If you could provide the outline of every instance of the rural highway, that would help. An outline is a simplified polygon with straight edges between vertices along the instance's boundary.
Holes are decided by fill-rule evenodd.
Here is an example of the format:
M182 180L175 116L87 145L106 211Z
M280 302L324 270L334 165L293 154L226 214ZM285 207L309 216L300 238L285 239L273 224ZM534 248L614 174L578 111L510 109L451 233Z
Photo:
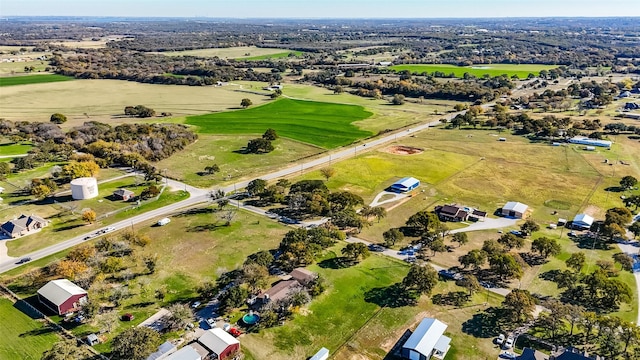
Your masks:
M306 170L348 158L356 156L360 153L384 144L409 136L433 126L440 124L439 120L401 130L379 138L364 142L304 163L290 166L284 169L256 177L265 180L273 180L303 172ZM190 193L190 198L153 210L132 217L109 225L117 230L125 229L139 223L144 222L174 213L179 210L210 201L209 192L221 190L227 193L233 192L246 187L252 179L239 182L221 188L201 189L170 179L163 179L168 186L177 189L184 190ZM28 254L22 254L20 258L30 257L32 261L46 257L82 243L88 235L106 228L106 226L61 242ZM17 263L18 258L5 257L0 259L0 274L23 265ZM443 115L442 118L450 119L465 111Z

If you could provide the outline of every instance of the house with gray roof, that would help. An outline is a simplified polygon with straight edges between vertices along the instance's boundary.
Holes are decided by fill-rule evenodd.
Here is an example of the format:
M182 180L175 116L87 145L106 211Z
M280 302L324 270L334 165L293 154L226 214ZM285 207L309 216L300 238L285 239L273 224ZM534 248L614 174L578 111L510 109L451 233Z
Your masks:
M49 221L35 215L29 215L29 216L22 214L21 216L15 219L7 221L0 226L0 233L12 238L15 238L31 234L40 230L48 225Z

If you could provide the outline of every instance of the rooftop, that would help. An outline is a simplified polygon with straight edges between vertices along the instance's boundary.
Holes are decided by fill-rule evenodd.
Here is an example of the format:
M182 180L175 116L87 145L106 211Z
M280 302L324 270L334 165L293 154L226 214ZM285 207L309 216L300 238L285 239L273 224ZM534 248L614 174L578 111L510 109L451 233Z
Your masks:
M72 296L77 295L85 295L88 293L86 291L70 281L66 279L61 279L57 280L53 280L49 282L39 289L37 293L45 298L58 307Z

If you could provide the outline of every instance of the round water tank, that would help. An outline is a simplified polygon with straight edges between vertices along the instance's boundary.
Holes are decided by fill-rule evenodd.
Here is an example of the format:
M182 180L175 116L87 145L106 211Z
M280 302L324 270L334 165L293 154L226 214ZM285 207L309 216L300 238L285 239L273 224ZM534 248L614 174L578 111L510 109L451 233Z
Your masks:
M98 187L96 178L90 177L84 177L82 178L78 178L71 181L71 190L72 198L77 200L89 199L98 196Z

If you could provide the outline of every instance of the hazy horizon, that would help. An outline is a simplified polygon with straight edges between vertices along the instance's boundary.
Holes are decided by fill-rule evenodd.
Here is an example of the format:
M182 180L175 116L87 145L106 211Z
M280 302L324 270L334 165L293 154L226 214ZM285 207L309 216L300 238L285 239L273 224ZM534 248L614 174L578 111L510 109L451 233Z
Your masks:
M610 0L606 2L594 0L547 0L525 1L503 0L441 0L437 1L425 0L323 0L319 1L297 0L274 0L270 1L250 0L236 0L232 2L216 0L184 0L177 3L170 0L111 0L107 1L79 0L4 0L0 6L0 17L22 16L101 17L170 17L233 18L244 19L248 18L279 19L364 19L493 18L585 17L640 17L640 6L637 0Z

